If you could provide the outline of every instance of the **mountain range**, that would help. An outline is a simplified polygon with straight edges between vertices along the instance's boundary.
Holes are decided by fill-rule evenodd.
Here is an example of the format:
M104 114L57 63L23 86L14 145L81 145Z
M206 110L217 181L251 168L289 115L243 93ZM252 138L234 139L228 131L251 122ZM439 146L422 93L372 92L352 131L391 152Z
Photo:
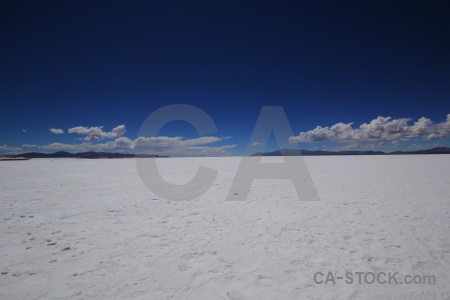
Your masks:
M251 156L301 156L320 156L343 155L390 155L413 154L450 154L450 147L437 147L435 148L425 150L405 151L386 152L380 151L334 151L312 150L288 149L283 149L271 152L256 153Z
M73 153L62 151L51 153L31 152L25 153L12 155L8 155L4 156L13 158L17 157L32 158L85 158L89 159L110 158L137 158L135 157L145 158L168 157L166 156L162 156L150 154L135 154L119 153L97 152L85 152Z
M259 152L250 156L321 156L344 155L391 155L424 154L450 154L450 147L437 147L425 150L403 151L386 152L380 151L335 151L313 150L287 149L283 149L271 152ZM6 155L2 157L17 158L21 157L26 158L84 158L89 159L112 158L148 158L169 157L167 156L161 156L153 154L139 154L119 153L97 152L86 152L72 153L64 151L58 151L60 152L49 153L33 152L11 155Z

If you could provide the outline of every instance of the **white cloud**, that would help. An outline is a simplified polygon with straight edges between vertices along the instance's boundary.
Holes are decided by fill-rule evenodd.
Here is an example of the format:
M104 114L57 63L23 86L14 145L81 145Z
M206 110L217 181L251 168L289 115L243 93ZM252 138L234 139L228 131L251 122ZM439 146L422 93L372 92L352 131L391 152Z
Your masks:
M64 132L64 130L60 129L51 128L48 130L54 134L63 134Z
M0 145L0 151L5 152L21 151L22 149L18 147L12 147L5 145Z
M91 127L85 127L81 126L69 128L66 133L85 135L80 139L84 142L77 144L69 144L56 142L46 145L24 144L23 147L40 149L58 151L62 150L76 152L94 151L99 152L117 152L147 154L154 154L172 156L199 156L222 155L228 155L228 150L237 146L235 145L229 145L214 147L208 145L231 138L229 137L223 137L207 136L190 139L185 139L181 137L169 137L165 136L157 137L139 137L133 140L123 136L126 131L125 125L120 125L107 132L103 131L103 126ZM50 131L57 134L64 133L63 129L56 129L52 128ZM98 141L105 139L115 139L103 143Z
M235 145L229 145L214 147L206 145L220 141L226 138L212 137L203 137L185 140L181 137L140 137L134 140L124 137L120 137L105 143L90 143L86 142L79 144L74 144L54 143L42 146L34 145L24 145L22 146L49 150L59 151L63 150L77 152L93 151L100 152L117 152L147 154L154 154L172 156L201 156L224 155L229 155L228 150L237 146Z
M437 125L438 130L438 138L442 138L445 137L450 136L450 114L448 114L447 117L446 122L443 122Z
M71 133L78 134L87 136L83 138L84 141L89 142L100 140L107 139L117 138L123 135L126 131L125 125L120 125L114 128L113 128L111 132L104 132L103 130L103 126L91 127L86 127L80 126L71 128L66 132Z
M212 136L204 136L206 137L201 137L184 141L185 144L191 146L197 145L201 145L213 143L223 140L223 138L216 137Z
M194 156L227 155L228 151L226 150L236 147L236 145L228 145L216 147L204 146L205 145L221 141L227 138L222 138L209 136L207 137L203 137L192 139L183 140L181 137L140 137L134 140L134 151L137 153L154 153L171 156Z
M59 143L55 142L48 145L40 146L39 146L36 148L51 150L56 150L60 151L61 150L78 150L80 145L69 144Z
M252 147L260 145L264 145L264 143L258 142L253 142L250 146Z
M341 122L329 127L324 127L318 126L314 129L306 132L301 132L298 136L294 136L289 139L289 143L310 142L317 142L321 141L341 143L358 146L382 147L384 141L390 141L394 146L398 146L402 141L406 141L418 137L427 140L443 138L450 136L450 114L447 114L447 120L441 123L434 125L432 120L422 117L412 125L408 125L411 119L407 118L393 119L390 117L379 117L373 120L369 123L364 123L358 128L353 128L353 123L346 124Z
M427 136L429 133L429 129L432 125L433 123L430 119L423 117L416 121L412 127L411 125L411 131L412 135L417 136Z

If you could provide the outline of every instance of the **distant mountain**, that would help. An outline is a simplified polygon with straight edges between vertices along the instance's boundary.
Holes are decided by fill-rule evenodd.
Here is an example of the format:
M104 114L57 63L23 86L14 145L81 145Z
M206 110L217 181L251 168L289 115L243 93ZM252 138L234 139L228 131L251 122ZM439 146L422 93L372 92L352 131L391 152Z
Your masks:
M311 150L289 149L283 149L271 152L267 152L263 153L259 152L250 156L320 156L343 155L385 155L408 154L450 154L450 148L446 147L439 147L425 150L407 151L384 152L380 151L333 151Z
M85 158L90 159L111 158L132 158L136 157L140 158L165 157L167 156L162 156L150 154L134 154L118 153L96 152L87 152L73 153L62 151L58 151L60 152L49 153L31 152L13 155L8 155L5 157L9 157L16 158L14 157L35 158Z
M90 151L92 152L81 152L76 154L76 157L83 158L88 158L92 159L97 158L126 158L137 157L133 154L114 153L98 152L94 152Z
M397 151L389 153L387 154L449 154L450 152L450 148L448 147L437 147L433 148L424 150L408 151Z
M31 152L14 155L8 155L8 157L16 157L35 158L67 158L71 157L72 158L76 157L76 155L72 153L61 151L60 152L50 153Z
M432 149L409 151L397 151L393 152L371 151L334 151L312 150L288 149L283 149L271 152L260 153L256 153L250 156L322 156L345 155L396 155L419 154L450 154L450 147L437 147ZM89 159L112 158L149 158L168 157L151 154L135 154L119 153L97 152L85 152L73 153L62 151L51 153L31 152L13 155L6 155L2 157L17 158L84 158Z

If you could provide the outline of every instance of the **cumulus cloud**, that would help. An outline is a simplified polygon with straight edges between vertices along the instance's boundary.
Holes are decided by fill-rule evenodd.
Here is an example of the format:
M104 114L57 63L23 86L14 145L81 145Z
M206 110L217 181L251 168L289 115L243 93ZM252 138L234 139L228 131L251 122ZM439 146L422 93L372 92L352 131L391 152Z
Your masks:
M67 144L55 142L48 145L41 146L31 145L35 148L45 149L50 150L78 150L80 145L71 144Z
M70 128L67 132L72 134L76 134L85 135L83 139L84 141L89 142L101 140L106 139L110 139L117 138L125 134L126 130L125 125L120 125L114 128L113 128L111 132L107 132L103 131L103 126L91 127L85 127L81 126Z
M199 155L203 156L220 155L224 155L229 154L227 150L236 147L236 145L228 145L216 147L206 146L206 145L224 140L226 138L213 137L211 136L185 140L181 137L166 137L140 137L134 140L134 149L137 154L141 152L146 153L151 152L156 153L160 153L164 155L175 156L194 156Z
M120 152L146 154L154 154L172 156L205 156L228 155L228 150L237 146L235 145L228 145L213 147L207 145L226 139L217 137L203 137L192 139L184 139L181 137L170 137L163 136L159 137L139 137L133 140L126 137L121 137L117 138L113 141L109 141L104 143L94 143L84 142L80 144L74 144L54 143L42 146L34 145L22 145L25 147L37 148L41 149L57 151L63 150L77 152L93 151L100 152Z
M21 146L28 148L41 149L51 151L60 151L83 152L89 151L104 152L116 152L146 154L154 154L172 156L205 156L228 155L228 151L237 145L209 146L211 144L223 141L232 137L223 137L207 136L189 139L185 139L182 137L170 137L166 136L154 137L139 137L133 140L123 136L126 132L126 125L120 125L109 131L104 131L103 126L89 127L80 126L69 128L66 133L83 135L82 142L76 144L72 144L56 142L46 145L26 144ZM52 128L49 131L55 134L62 134L65 130ZM106 139L110 140L106 142L100 142Z
M401 142L409 140L413 138L421 138L424 140L431 140L450 137L450 113L445 121L435 125L430 119L423 117L410 125L411 119L407 118L394 119L390 117L382 117L380 116L369 123L364 123L358 128L354 128L352 123L345 124L341 122L329 127L324 127L318 126L313 130L302 132L297 136L290 137L289 143L312 142L332 142L348 144L346 147L355 149L362 146L371 148L382 147L384 141L390 141L394 146L398 146Z
M49 131L54 134L62 134L65 132L63 131L65 130L61 129L50 128Z
M10 152L21 151L22 149L18 147L12 147L5 145L0 145L0 151L3 152Z

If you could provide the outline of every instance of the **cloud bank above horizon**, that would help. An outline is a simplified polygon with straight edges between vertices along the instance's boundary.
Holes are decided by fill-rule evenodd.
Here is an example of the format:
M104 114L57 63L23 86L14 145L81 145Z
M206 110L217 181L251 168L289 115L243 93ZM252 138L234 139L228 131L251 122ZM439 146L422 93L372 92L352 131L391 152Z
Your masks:
M86 127L82 126L71 127L66 130L57 128L50 128L49 132L61 138L68 135L78 135L75 143L56 141L45 145L31 144L24 144L20 147L16 146L0 145L0 152L8 154L17 154L22 152L26 149L34 149L48 151L59 151L82 152L92 151L99 152L117 152L143 154L153 154L169 156L225 156L235 154L237 150L229 151L237 148L238 144L223 144L229 137L206 136L195 138L186 138L179 136L138 137L134 140L124 136L127 131L125 125L119 125L106 132L103 126ZM323 143L322 149L333 151L356 150L378 150L384 147L386 143L394 147L402 146L409 149L440 147L448 145L448 140L443 140L450 137L450 114L447 114L445 122L435 123L429 118L421 117L413 123L411 118L400 118L384 117L380 116L367 123L363 123L358 127L354 127L354 122L346 123L340 122L328 127L318 126L312 130L300 132L298 136L293 136L288 139L291 144L300 143ZM251 145L252 146L263 144L258 142ZM217 146L212 144L223 142Z
M23 147L44 150L62 151L83 152L91 151L100 152L117 152L147 154L153 154L171 156L217 156L230 155L229 150L235 148L236 144L217 146L211 146L211 144L223 141L231 137L223 137L207 136L189 139L185 139L182 137L170 137L166 136L150 137L139 137L134 140L124 136L126 129L126 125L120 125L115 127L110 131L104 131L102 126L88 127L80 126L69 128L67 134L76 134L84 136L76 139L83 142L73 144L57 142L45 145L27 144L22 145ZM0 146L0 150L11 151L19 151L23 149L9 146ZM52 128L48 130L54 134L61 135L66 132L62 129L58 129ZM111 140L104 142L98 142L102 140Z
M447 120L440 123L434 124L431 119L423 117L411 124L412 118L404 118L394 119L391 117L384 117L380 116L368 123L363 123L357 128L353 127L353 122L347 124L340 122L329 127L318 126L312 130L300 132L298 136L289 137L289 143L330 142L340 144L332 149L339 150L370 149L378 149L383 147L385 142L389 142L397 148L403 142L410 141L416 139L420 139L427 141L442 139L446 138L450 136L450 114L447 114Z

